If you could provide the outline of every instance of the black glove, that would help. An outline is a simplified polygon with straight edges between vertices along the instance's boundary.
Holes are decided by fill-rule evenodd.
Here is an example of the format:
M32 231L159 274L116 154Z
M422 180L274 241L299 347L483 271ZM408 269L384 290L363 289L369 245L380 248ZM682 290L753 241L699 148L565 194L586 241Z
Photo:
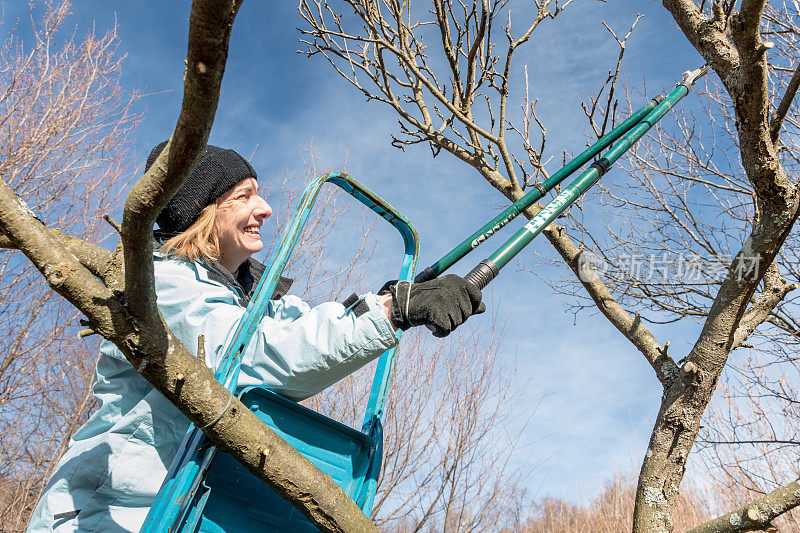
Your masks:
M403 281L389 285L388 290L393 298L391 306L391 322L400 329L406 330L411 327L424 325L431 329L435 337L445 337L472 315L483 313L486 308L481 301L482 295L480 290L457 275L449 274L436 279L420 283L414 283Z

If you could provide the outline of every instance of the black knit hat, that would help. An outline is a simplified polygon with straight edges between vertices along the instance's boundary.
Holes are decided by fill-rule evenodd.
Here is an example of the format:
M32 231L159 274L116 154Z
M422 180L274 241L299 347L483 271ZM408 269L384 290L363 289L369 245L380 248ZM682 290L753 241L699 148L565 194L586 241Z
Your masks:
M188 228L194 221L202 210L243 179L250 177L257 178L255 170L242 156L230 149L224 149L216 146L208 145L199 159L195 167L178 190L158 216L156 220L162 232L168 234L177 234ZM150 168L167 143L165 140L154 148L147 159L145 172Z

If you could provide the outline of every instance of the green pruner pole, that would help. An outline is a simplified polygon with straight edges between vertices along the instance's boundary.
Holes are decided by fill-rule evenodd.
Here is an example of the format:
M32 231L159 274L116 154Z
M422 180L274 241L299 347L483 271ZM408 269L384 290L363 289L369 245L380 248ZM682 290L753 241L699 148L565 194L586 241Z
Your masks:
M570 184L532 219L493 254L487 259L482 261L464 278L482 290L497 275L502 268L568 207L585 192L637 141L689 92L693 84L708 71L708 65L694 71L688 71L683 74L682 80L673 91L635 126L621 138L622 139Z
M415 278L416 283L430 280L437 277L506 225L532 204L540 199L549 191L621 137L637 124L664 100L663 95L658 95L620 124L597 141L542 183L534 186L532 190L504 210L467 238L435 263L421 271Z

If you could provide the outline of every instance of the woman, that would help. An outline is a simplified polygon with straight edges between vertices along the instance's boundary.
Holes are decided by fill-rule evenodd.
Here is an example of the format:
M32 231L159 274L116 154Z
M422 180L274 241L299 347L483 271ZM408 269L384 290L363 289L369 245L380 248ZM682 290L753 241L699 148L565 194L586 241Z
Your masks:
M161 246L154 258L157 304L169 328L188 349L195 350L202 334L207 366L215 369L265 267L250 258L263 247L260 231L264 220L270 216L271 208L258 193L255 170L235 151L208 145L190 176L156 219L161 231L154 232ZM33 514L28 531L75 531L92 532L139 531L190 421L140 376L113 344L103 340L92 389L100 407L73 436ZM347 309L335 301L311 308L298 297L284 295L292 282L283 278L243 358L238 386L264 385L296 401L312 396L375 358L396 344L395 330L424 324L443 337L473 314L484 311L480 291L456 276L447 276L422 284L387 284L389 290L362 295L362 302ZM166 143L155 146L146 163L149 169Z

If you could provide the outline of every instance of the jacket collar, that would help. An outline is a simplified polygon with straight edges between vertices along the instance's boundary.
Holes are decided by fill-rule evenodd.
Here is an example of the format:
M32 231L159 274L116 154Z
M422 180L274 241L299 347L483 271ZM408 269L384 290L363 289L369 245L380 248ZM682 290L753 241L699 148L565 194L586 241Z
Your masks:
M239 301L241 307L246 307L252 297L255 287L266 269L265 265L249 257L240 267L234 275L218 262L213 260L205 260L201 263L208 268L210 278L227 286L241 295ZM279 299L286 295L293 283L293 279L281 276L270 299L275 300ZM158 230L154 230L155 249L157 250L169 236L175 236Z
M211 260L203 260L204 265L209 268L209 277L228 286L240 294L239 302L244 308L248 304L261 277L266 269L265 265L249 257L239 268L234 275L218 262ZM270 299L275 300L281 298L286 294L293 283L292 279L281 276Z

